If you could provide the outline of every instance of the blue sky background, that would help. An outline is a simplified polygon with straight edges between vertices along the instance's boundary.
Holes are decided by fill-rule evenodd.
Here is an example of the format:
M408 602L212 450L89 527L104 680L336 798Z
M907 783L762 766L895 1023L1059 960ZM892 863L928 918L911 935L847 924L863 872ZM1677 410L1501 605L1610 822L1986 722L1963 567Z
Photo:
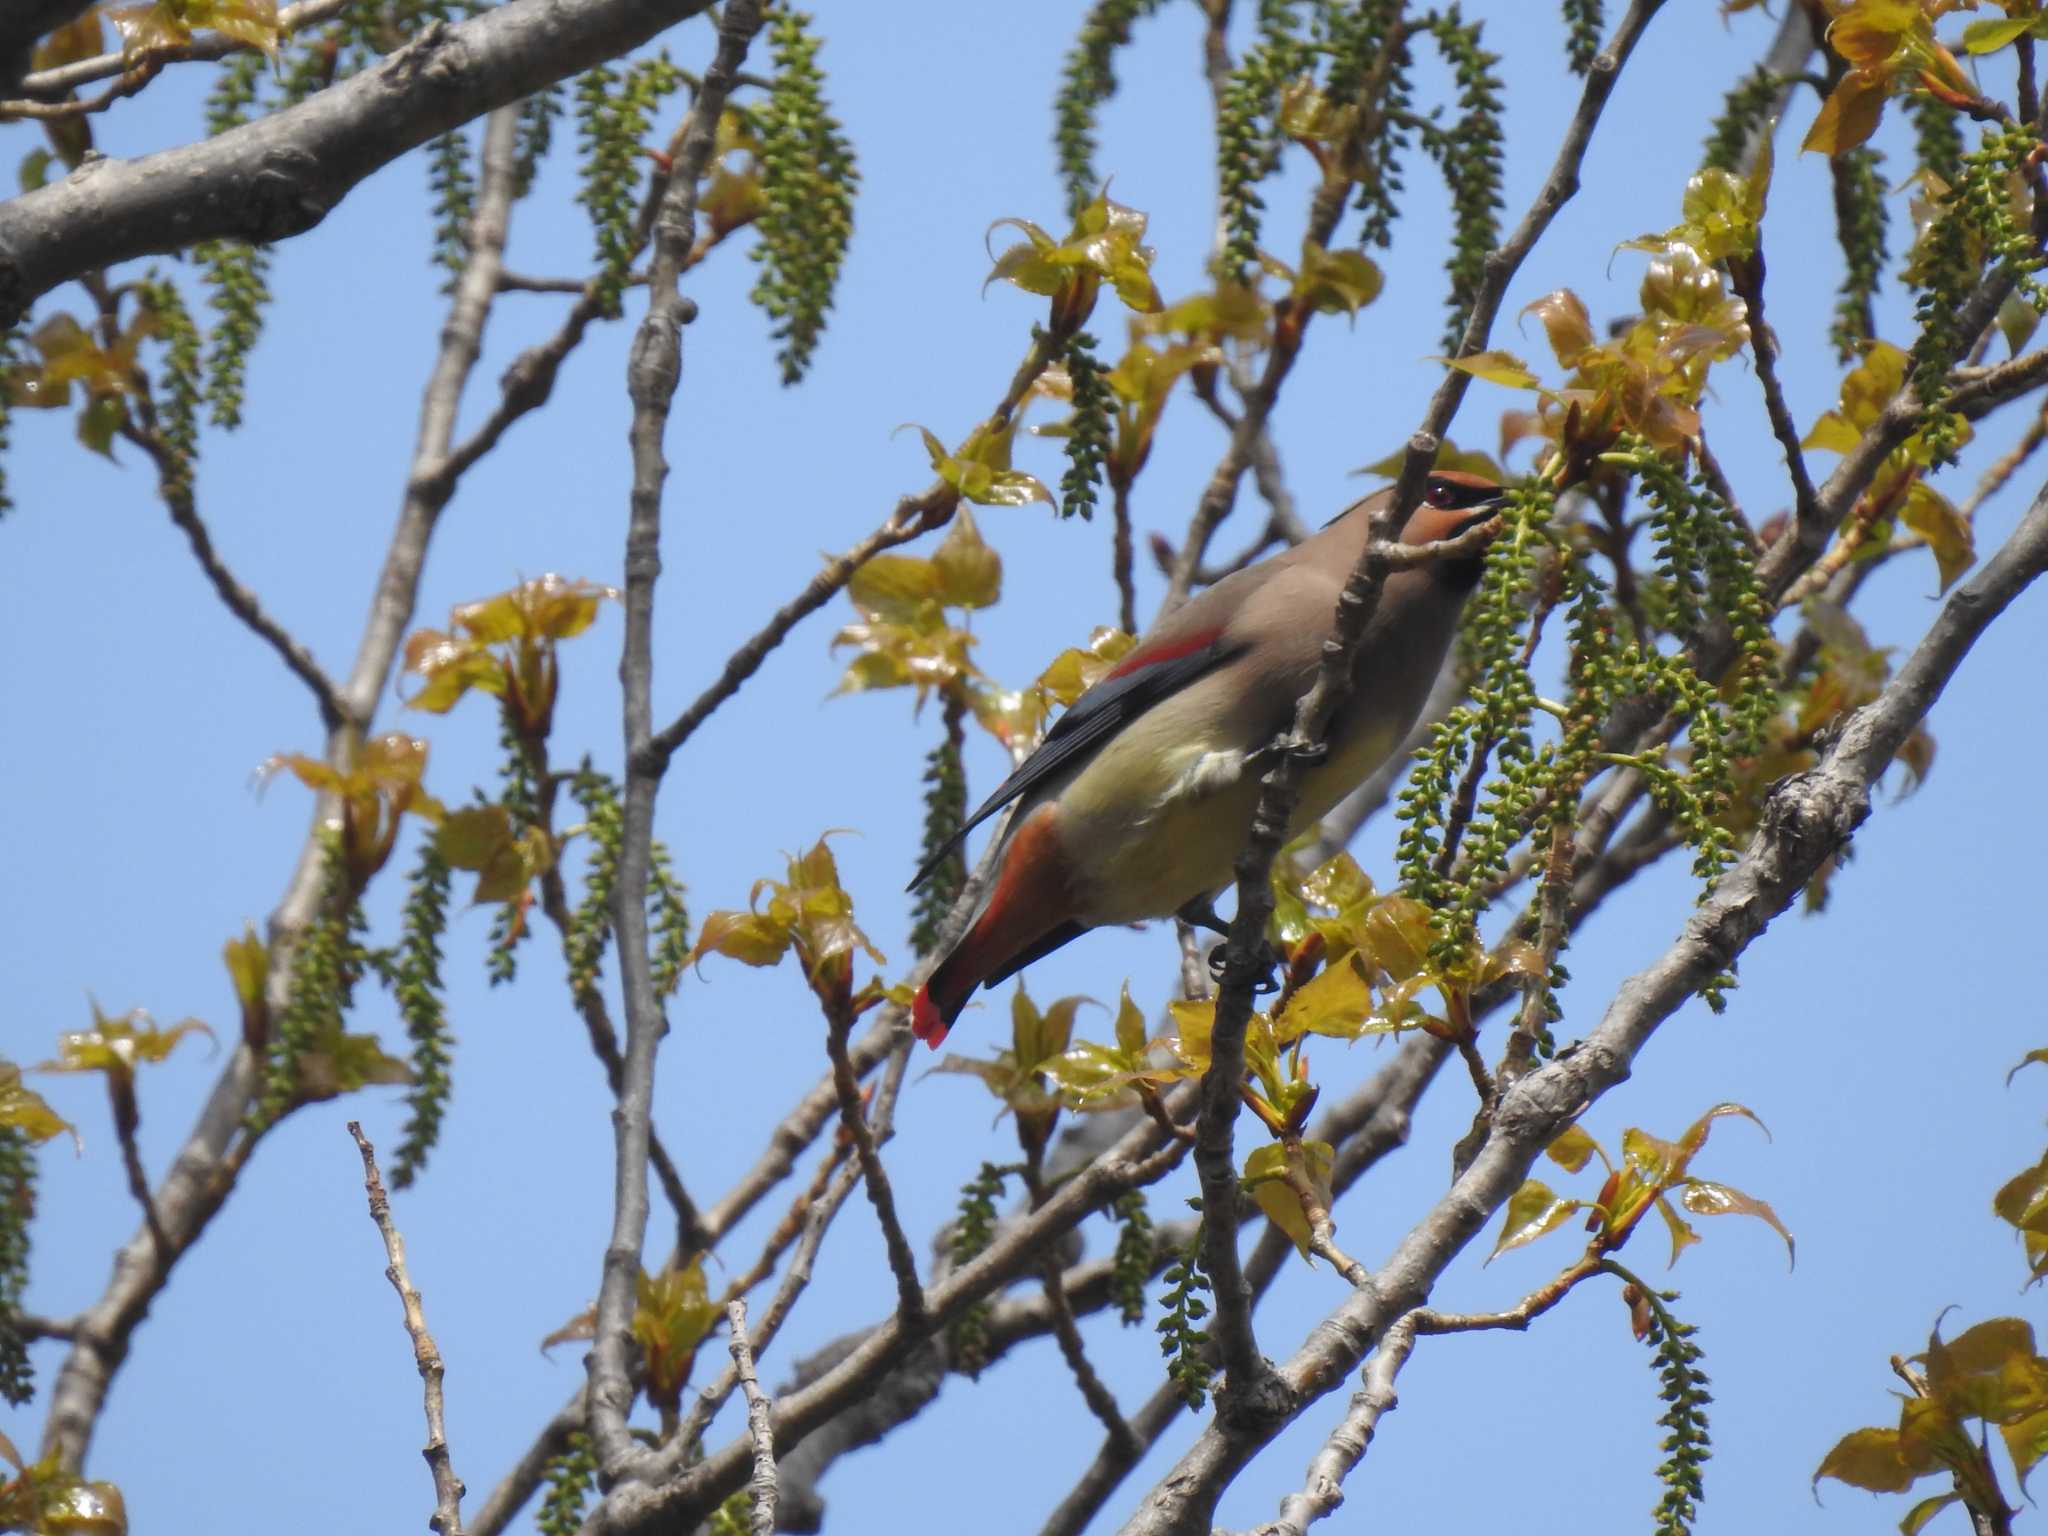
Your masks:
M1750 1104L1776 1136L1722 1126L1700 1168L1771 1201L1800 1237L1797 1270L1762 1225L1716 1222L1674 1275L1717 1393L1702 1531L1850 1532L1896 1521L1906 1507L1808 1478L1841 1432L1894 1418L1887 1356L1919 1347L1937 1316L2040 1315L1990 1193L2039 1152L2048 1077L2003 1075L2048 1033L2038 999L2042 597L2029 593L1987 637L1932 717L1941 752L1921 794L1882 797L1823 918L1786 917L1747 958L1727 1016L1686 1009L1585 1123L1610 1146L1633 1124L1669 1135L1718 1099ZM657 636L656 717L672 717L771 610L929 475L912 421L956 442L996 400L1041 302L983 282L986 226L1007 214L1060 223L1048 108L1081 8L931 4L821 7L822 60L865 178L837 312L808 383L782 391L736 248L688 279L699 305L674 418ZM214 600L131 450L115 468L82 453L56 414L18 419L0 579L0 794L10 809L0 923L11 959L0 1051L33 1064L99 1003L236 1027L219 946L274 905L307 828L307 794L288 779L257 795L251 773L272 752L315 750L319 725L303 689ZM406 1530L430 1513L418 1387L343 1121L394 1148L403 1106L388 1088L298 1113L273 1135L137 1335L101 1421L90 1467L123 1485L137 1531ZM483 986L486 912L456 917L446 967L459 1050L455 1105L426 1180L394 1205L448 1372L448 1433L474 1507L582 1375L581 1349L536 1346L593 1296L610 1212L608 1094L563 990L551 936L526 947L517 987ZM372 177L315 232L280 249L243 431L206 440L200 505L229 564L334 673L346 670L398 502L444 304L432 273L419 158ZM1337 1523L1568 1533L1639 1528L1656 1496L1656 1383L1609 1288L1589 1284L1528 1335L1424 1340ZM843 601L804 625L676 761L657 814L697 914L730 905L828 827L861 920L901 972L920 765L939 727L900 694L831 698ZM623 325L599 329L565 368L552 403L467 476L434 544L416 623L541 571L617 581L628 485ZM1616 243L1671 223L1721 89L1765 48L1773 20L1670 5L1627 72L1587 160L1584 190L1521 271L1496 340L1548 360L1520 305L1570 284L1601 318L1630 312L1643 258ZM1051 1345L1041 1342L945 1395L883 1448L843 1459L823 1486L835 1531L1034 1530L1101 1441ZM1431 169L1416 163L1383 298L1352 325L1318 321L1275 425L1292 489L1313 522L1360 493L1349 473L1402 441L1437 379L1446 206ZM714 1198L755 1155L759 1130L824 1069L820 1022L797 975L712 961L675 998L655 1096L659 1124L700 1201ZM1100 163L1119 199L1148 211L1166 295L1198 287L1212 231L1211 135L1193 6L1148 21L1104 119ZM1114 613L1107 519L1059 524L1035 507L978 514L1006 563L1005 602L976 620L982 666L1017 684ZM31 1307L65 1314L95 1297L136 1220L97 1080L46 1078L38 1086L85 1131L85 1155L47 1147ZM1802 425L1831 405L1840 376L1823 336L1836 270L1825 165L1793 152L1812 99L1786 124L1765 238L1789 392ZM907 1227L922 1246L978 1163L1015 1145L973 1080L912 1077L888 1155ZM1509 65L1508 218L1534 193L1577 95L1552 5L1472 4ZM1442 1191L1470 1089L1447 1073L1402 1151L1339 1208L1342 1241L1372 1266ZM830 1233L807 1301L762 1370L772 1389L799 1355L887 1311L894 1294L870 1211L856 1199ZM1572 947L1567 1036L1677 931L1692 895L1677 867L1641 878ZM1033 995L1166 1000L1171 935L1097 934L1032 970ZM617 767L616 613L567 648L555 752ZM1185 397L1169 413L1135 502L1140 525L1177 538L1222 439ZM1782 475L1745 362L1717 372L1712 441L1754 518L1783 506ZM564 150L513 220L509 264L528 273L582 274L590 249ZM426 718L387 701L379 720L432 738L431 788L455 799L493 772L496 724L480 706ZM183 68L98 122L101 147L123 155L192 136L207 72ZM144 1158L161 1175L218 1068L196 1044L142 1081ZM1224 1525L1266 1520L1344 1408L1341 1394L1315 1406L1226 1496ZM1507 1306L1573 1255L1565 1236L1484 1267L1469 1253L1438 1292L1448 1308ZM1858 610L1880 643L1909 647L1935 611L1933 562L1894 561ZM552 328L564 299L503 296L463 416L480 420L506 361ZM1293 1266L1259 1313L1265 1349L1284 1356L1338 1298L1339 1280ZM1128 1410L1157 1382L1154 1334L1091 1318L1083 1333ZM1299 155L1270 197L1269 247L1295 250L1308 187ZM1109 1531L1195 1433L1185 1416L1097 1522ZM1485 445L1508 396L1475 386L1455 435ZM1314 1060L1333 1096L1378 1065L1364 1044ZM2008 532L2033 487L2027 477L1980 515L1980 548ZM1953 497L2022 428L1998 423L1946 483ZM991 1049L1007 1018L1001 1001L962 1020L960 1049ZM784 1196L724 1244L729 1270L749 1263ZM1264 514L1248 485L1218 547L1232 550ZM710 30L698 23L667 40L679 63L702 67ZM366 987L359 1020L403 1044L386 997ZM977 738L969 773L976 795L1000 773L1000 752ZM0 1418L24 1447L40 1436L42 1404ZM1386 872L1390 823L1360 840L1368 869ZM371 907L388 941L399 880L386 878ZM1055 480L1056 447L1025 445L1021 463ZM1180 1214L1185 1173L1153 1197L1161 1219ZM1113 346L1123 324L1106 306L1092 328ZM1881 329L1910 339L1895 291ZM14 124L0 158L40 142ZM35 311L84 307L73 287ZM1654 1234L1629 1259L1660 1267ZM1145 564L1140 612L1162 587Z

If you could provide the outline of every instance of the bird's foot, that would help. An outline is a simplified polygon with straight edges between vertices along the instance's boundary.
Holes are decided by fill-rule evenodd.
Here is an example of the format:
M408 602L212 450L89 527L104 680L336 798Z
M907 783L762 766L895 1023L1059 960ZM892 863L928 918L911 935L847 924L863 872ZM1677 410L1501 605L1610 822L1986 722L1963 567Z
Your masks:
M1280 956L1271 944L1262 940L1253 958L1259 971L1252 984L1253 996L1268 995L1278 990L1279 982L1275 974L1280 964ZM1211 951L1207 958L1207 964L1213 978L1221 985L1230 963L1229 947L1221 944Z
M1175 916L1192 927L1205 929L1227 938L1230 931L1229 926L1215 911L1212 898L1205 894L1189 901L1176 911Z

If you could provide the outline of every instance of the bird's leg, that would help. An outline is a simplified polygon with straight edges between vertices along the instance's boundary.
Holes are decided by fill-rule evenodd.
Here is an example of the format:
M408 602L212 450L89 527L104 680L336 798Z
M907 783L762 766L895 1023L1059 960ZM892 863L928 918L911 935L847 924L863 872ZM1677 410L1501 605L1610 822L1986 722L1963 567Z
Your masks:
M1177 918L1193 927L1205 929L1220 935L1227 941L1230 935L1230 928L1215 911L1212 897L1205 893L1184 904L1175 914ZM1280 957L1272 945L1261 940L1258 954L1262 974L1253 986L1254 995L1265 995L1278 989L1278 982L1274 974L1280 962ZM1205 959L1212 976L1221 982L1227 962L1226 945L1217 945Z
M1262 939L1254 956L1260 971L1252 985L1253 996L1268 995L1278 990L1279 982L1275 974L1281 962L1276 948ZM1207 964L1212 976L1219 984L1223 981L1229 962L1228 944L1223 944L1213 949L1207 957Z

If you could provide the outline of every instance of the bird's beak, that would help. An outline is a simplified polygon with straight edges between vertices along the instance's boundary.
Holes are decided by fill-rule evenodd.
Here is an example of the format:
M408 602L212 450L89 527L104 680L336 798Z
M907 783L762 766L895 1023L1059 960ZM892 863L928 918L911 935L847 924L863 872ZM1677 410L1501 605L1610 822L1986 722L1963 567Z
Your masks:
M1446 537L1455 538L1496 517L1505 506L1508 496L1507 490L1503 489L1497 495L1470 509L1453 527Z

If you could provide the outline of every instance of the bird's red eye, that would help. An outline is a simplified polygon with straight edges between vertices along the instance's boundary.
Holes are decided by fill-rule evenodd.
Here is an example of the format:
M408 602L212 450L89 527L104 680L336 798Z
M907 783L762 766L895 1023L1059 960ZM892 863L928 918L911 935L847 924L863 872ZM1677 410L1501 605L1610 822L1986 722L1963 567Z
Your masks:
M1450 506L1454 500L1454 489L1446 480L1432 479L1427 484L1425 499L1430 506L1444 508Z

